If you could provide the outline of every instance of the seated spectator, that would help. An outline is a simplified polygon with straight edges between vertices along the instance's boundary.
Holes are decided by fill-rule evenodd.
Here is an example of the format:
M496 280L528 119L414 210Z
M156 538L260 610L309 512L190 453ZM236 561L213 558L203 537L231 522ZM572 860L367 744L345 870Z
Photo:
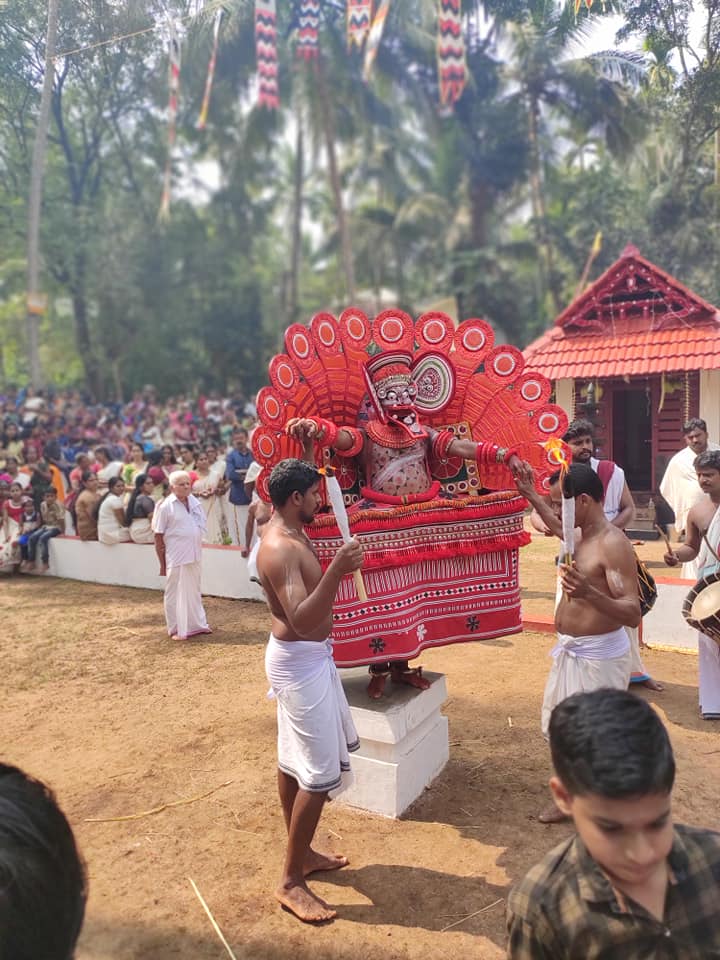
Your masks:
M18 424L12 421L7 421L0 437L0 463L4 460L7 464L7 457L12 456L22 464L23 460L24 443L20 436Z
M24 490L30 486L30 477L26 474L20 471L18 459L13 456L7 456L5 463L5 471L11 478L11 482L16 482L20 483Z
M166 443L161 449L161 460L159 464L165 475L165 478L168 479L171 473L181 468L179 466L176 460L174 451L172 446Z
M114 478L119 477L123 468L123 463L117 460L113 460L109 448L105 446L97 446L94 452L96 462L100 465L97 474L99 486L99 490L103 492L108 489L109 481Z
M509 957L513 960L569 960L573 958L600 957L640 960L657 957L709 957L716 954L720 939L720 833L673 824L670 806L675 767L671 744L661 719L645 701L625 691L602 689L570 696L555 707L550 718L549 737L555 774L549 782L557 807L573 819L577 833L550 852L511 893L508 903Z
M53 485L53 475L50 466L47 462L40 460L35 446L28 446L26 453L26 464L20 470L29 477L30 491L38 511L43 500L45 491Z
M76 466L71 470L69 476L71 488L75 492L79 493L82 487L82 477L85 472L90 471L97 473L101 466L97 463L91 463L90 456L85 452L78 452L75 457L75 462Z
M40 516L35 509L32 498L26 497L23 511L19 541L22 559L21 572L28 559L27 545L30 534L40 526Z
M27 562L24 566L24 572L31 572L35 570L40 573L46 572L49 568L49 540L65 532L65 507L57 498L57 494L54 488L50 488L45 493L44 500L41 506L41 526L29 535L27 543ZM40 551L40 564L36 569L35 560L38 547Z
M47 786L15 767L0 762L0 931L0 957L9 960L71 960L83 922L87 891L86 872L71 829L52 792Z
M147 474L153 482L153 489L151 494L152 498L156 504L166 495L166 487L168 482L165 474L162 468L158 466L151 466Z
M195 470L195 453L193 444L188 443L180 445L179 449L180 469L189 472Z
M150 525L155 506L155 500L151 497L155 487L155 481L147 474L139 474L135 479L133 491L130 496L125 514L125 522L129 530L131 540L136 543L149 544L154 544L154 535Z
M97 475L90 471L86 471L81 478L82 487L75 503L76 531L81 540L91 541L98 540L97 509L100 498Z
M117 476L109 480L107 492L102 496L96 508L98 539L102 543L113 545L130 540L130 533L125 524L125 513L123 499L125 484L121 477Z
M0 554L0 564L2 568L2 572L9 573L14 571L21 562L21 546L19 539L21 534L23 515L25 507L25 498L23 494L23 489L19 482L15 481L9 485L9 496L3 501L1 513L2 523L2 550Z
M126 485L133 486L135 482L135 478L140 474L145 474L147 470L148 466L143 446L138 443L132 443L130 454L131 459L123 468L122 473L122 477Z

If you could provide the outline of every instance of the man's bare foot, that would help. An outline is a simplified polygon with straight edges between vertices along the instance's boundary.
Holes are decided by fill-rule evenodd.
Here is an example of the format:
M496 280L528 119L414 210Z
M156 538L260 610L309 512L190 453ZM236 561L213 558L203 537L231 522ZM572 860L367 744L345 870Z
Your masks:
M289 887L282 885L275 892L275 897L285 909L292 913L302 921L309 923L319 923L331 920L337 916L337 912L329 907L327 903L316 896L312 892L306 885L293 885Z
M540 823L548 824L561 823L570 819L570 817L562 812L554 803L553 803L540 813L537 818Z
M315 872L328 871L340 869L348 865L348 858L342 855L324 854L311 849L306 859L304 869L304 876L306 877Z
M631 684L631 686L645 687L646 688L655 691L660 692L664 690L663 685L656 681L651 676L646 679L638 681Z
M42 574L43 574L49 571L49 565L45 563L41 563L37 568L37 573Z

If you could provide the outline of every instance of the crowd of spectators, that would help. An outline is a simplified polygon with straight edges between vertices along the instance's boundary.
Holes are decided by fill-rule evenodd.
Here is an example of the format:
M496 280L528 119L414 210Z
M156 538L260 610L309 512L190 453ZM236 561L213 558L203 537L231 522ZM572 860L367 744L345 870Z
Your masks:
M156 505L168 492L168 476L180 468L190 473L193 494L199 498L207 517L206 543L237 546L247 555L246 527L253 486L246 483L246 473L253 460L248 444L257 419L253 400L240 395L222 397L215 392L191 398L183 394L161 402L154 387L147 387L126 403L92 403L77 390L10 389L0 396L0 571L43 572L48 569L48 540L61 533L73 533L83 540L97 540L110 545L124 542L153 543L152 516Z

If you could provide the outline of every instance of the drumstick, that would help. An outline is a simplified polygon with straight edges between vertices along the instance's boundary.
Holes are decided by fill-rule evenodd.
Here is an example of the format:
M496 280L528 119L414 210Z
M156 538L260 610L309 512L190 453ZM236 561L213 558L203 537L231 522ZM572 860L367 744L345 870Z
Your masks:
M676 555L673 549L670 541L667 535L664 531L658 524L654 524L654 527L658 532L662 538L665 543L668 552L677 559Z

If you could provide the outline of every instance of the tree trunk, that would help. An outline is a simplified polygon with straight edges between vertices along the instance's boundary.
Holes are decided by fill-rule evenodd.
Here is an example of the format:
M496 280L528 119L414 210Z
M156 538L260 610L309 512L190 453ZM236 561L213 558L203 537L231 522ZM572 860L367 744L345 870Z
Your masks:
M343 270L345 279L346 295L350 304L355 300L355 284L352 245L343 203L341 182L338 169L334 122L322 62L318 62L317 72L323 128L326 144L330 184L335 206L336 217L341 246Z
M528 106L528 134L531 156L529 179L533 217L535 225L536 242L538 246L538 261L540 269L542 291L550 293L555 313L559 314L562 309L562 304L555 280L554 257L552 246L547 231L547 218L542 179L542 164L539 140L539 103L530 96Z
M301 231L303 204L304 161L304 144L302 122L300 115L297 130L295 154L293 196L291 256L287 318L290 324L298 320L299 301L299 276L302 238Z
M57 29L59 0L49 0L45 58L45 70L32 160L29 198L27 299L30 306L30 301L37 298L39 282L39 233L47 139L55 64L54 57ZM27 316L31 381L33 388L37 389L41 386L42 376L39 354L39 330L40 314L29 310Z

